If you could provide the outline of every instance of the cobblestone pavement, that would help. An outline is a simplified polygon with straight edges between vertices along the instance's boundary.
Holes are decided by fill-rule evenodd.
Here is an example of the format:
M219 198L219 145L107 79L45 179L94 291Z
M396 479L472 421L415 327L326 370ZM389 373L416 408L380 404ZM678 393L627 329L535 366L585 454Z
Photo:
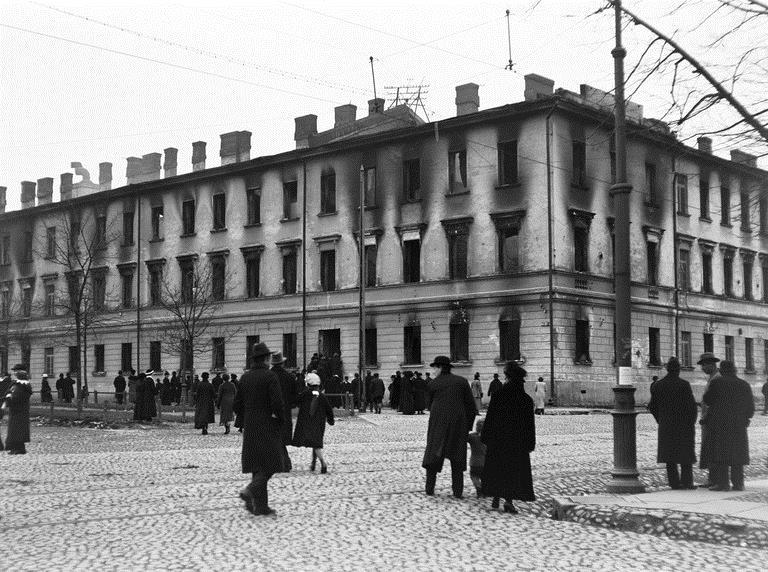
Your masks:
M436 497L423 495L423 474L420 464L428 417L387 414L341 419L325 433L329 475L308 472L309 450L290 449L295 471L272 478L270 504L279 511L277 517L255 517L246 512L236 494L248 479L239 472L240 434L223 435L221 427L205 438L189 426L173 423L112 430L35 426L28 456L0 456L0 536L4 543L3 570L185 570L194 569L347 570L419 569L424 570L541 570L764 570L768 551L675 540L548 519L552 495L602 492L612 465L611 416L603 415L537 417L538 446L532 457L537 503L519 503L521 514L513 516L490 510L488 499L476 500L467 474L463 501L451 498L449 472L440 475ZM648 414L638 416L638 465L650 490L664 485L664 468L655 463L655 424ZM767 475L768 417L757 417L750 430L752 461L746 476Z

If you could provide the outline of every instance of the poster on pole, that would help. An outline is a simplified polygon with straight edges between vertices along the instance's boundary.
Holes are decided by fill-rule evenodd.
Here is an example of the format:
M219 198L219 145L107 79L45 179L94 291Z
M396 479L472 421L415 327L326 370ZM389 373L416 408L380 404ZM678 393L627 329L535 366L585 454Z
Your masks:
M619 374L618 385L622 386L633 385L632 371L632 367L619 367Z

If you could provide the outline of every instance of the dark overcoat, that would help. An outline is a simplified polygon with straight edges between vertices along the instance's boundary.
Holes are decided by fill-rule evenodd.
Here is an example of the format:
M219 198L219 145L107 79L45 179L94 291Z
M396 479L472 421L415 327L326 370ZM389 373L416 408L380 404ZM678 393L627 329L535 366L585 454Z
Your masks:
M194 416L195 429L204 429L209 424L215 423L215 410L214 406L216 399L216 393L211 383L207 381L201 381L198 386L195 399L195 418Z
M402 379L399 398L400 410L403 414L407 415L414 414L414 404L413 380L412 376L406 373Z
M281 427L281 435L284 446L291 444L293 430L292 417L292 408L297 405L298 392L297 383L295 376L286 370L280 365L274 365L271 370L277 375L280 384L284 410Z
M234 417L233 411L234 401L237 390L236 385L229 380L227 380L222 382L219 388L217 401L220 412L220 425L225 425L231 423Z
M371 386L370 399L374 401L374 402L382 400L384 396L385 390L384 382L380 377L374 376Z
M443 459L450 459L453 465L461 464L466 469L468 434L472 427L477 413L469 385L465 378L452 374L444 374L436 377L429 385L427 403L430 409L427 437L427 442L422 464L423 468L442 470Z
M733 375L725 375L721 373L720 377L712 380L703 398L704 402L708 407L705 423L709 433L707 456L709 463L720 465L745 465L750 463L747 428L754 413L754 401L750 385L745 381Z
M157 416L157 407L155 397L158 392L154 379L148 376L144 380L144 407L145 419L150 420Z
M658 437L657 462L661 463L684 464L692 464L696 462L695 445L695 428L698 409L689 382L680 378L678 374L670 372L667 376L655 382L651 387L651 397L648 408L658 423Z
M133 419L141 421L147 419L146 406L146 401L144 397L145 387L144 379L136 378L134 385L134 399L135 399L133 415Z
M423 378L417 377L412 380L413 405L414 411L423 411L426 407L426 402L427 382Z
M530 452L534 450L536 442L533 399L525 393L522 379L509 381L496 391L491 398L481 436L482 442L486 444L487 449L485 463L482 474L482 492L488 496L527 501L535 501L530 460Z
M43 379L41 383L41 402L46 403L52 402L52 394L51 389L49 383L47 379Z
M332 407L325 395L308 388L299 395L299 409L296 426L292 442L295 447L323 448L326 422L330 425L334 425L335 421Z
M708 405L702 399L701 406L701 414L700 418L701 432L701 441L700 448L699 465L701 469L708 469L710 461L709 456L711 448L709 427L706 423ZM705 394L713 381L720 378L720 372L716 370L708 381L705 390Z
M9 394L6 400L6 405L8 409L8 422L6 444L6 448L10 450L23 448L25 443L30 442L30 399L32 392L31 385L27 382L17 382L11 386Z
M258 364L241 376L234 404L234 411L243 422L242 473L263 472L269 474L291 471L291 462L280 435L280 430L284 412L280 383L275 373L268 370L266 364Z

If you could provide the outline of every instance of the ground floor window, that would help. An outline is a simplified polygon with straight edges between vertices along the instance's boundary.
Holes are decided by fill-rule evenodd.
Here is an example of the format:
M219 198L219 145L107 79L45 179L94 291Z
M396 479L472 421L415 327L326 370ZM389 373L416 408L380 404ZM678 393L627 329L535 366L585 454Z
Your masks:
M469 361L469 323L450 323L450 357L452 362Z
M581 319L577 319L575 323L575 361L580 364L590 364L592 361L590 357L590 324L588 320Z
M376 366L378 362L377 351L377 328L366 328L365 333L365 365L370 366Z
M692 353L691 332L683 331L681 332L680 347L680 356L679 356L681 367L692 367Z
M295 333L287 333L283 335L283 355L286 360L284 367L293 368L297 367L297 337Z
M134 369L132 366L132 343L123 343L121 347L121 370L125 372Z
M521 355L520 348L520 333L521 319L501 319L499 323L500 360L504 361L519 360Z
M158 371L162 370L161 361L161 341L150 341L150 368L154 371Z
M212 339L212 370L221 370L225 369L225 338L217 337Z
M251 359L253 352L253 348L255 344L259 343L260 339L260 335L247 335L246 338L246 363L245 367L248 368L250 367Z
M649 345L648 354L648 364L654 366L661 366L660 336L660 332L659 328L648 328L648 341Z
M55 368L54 353L55 349L52 347L48 347L44 349L44 373L46 373L51 377L55 376ZM5 369L2 370L5 371Z
M418 364L422 363L421 354L421 329L420 325L413 325L404 327L404 364Z
M68 351L68 371L74 374L79 374L79 355L78 346L69 346Z
M94 371L99 372L105 371L104 354L105 356L104 345L102 344L96 344L94 347Z

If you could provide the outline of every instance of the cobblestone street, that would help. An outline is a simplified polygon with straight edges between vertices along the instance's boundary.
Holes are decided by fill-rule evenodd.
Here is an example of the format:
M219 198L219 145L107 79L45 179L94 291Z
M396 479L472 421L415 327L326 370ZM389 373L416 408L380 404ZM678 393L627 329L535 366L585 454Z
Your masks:
M611 416L605 414L537 416L538 446L532 457L537 503L519 503L521 514L514 516L489 510L490 500L475 500L468 473L465 478L465 500L451 498L449 471L439 477L437 494L432 499L423 494L423 472L420 467L428 415L404 417L387 411L383 414L341 419L325 433L329 475L308 472L310 450L289 448L295 471L272 479L269 500L278 517L255 517L246 512L236 494L249 478L239 472L241 435L224 435L221 427L205 438L188 425L170 423L108 430L34 425L28 456L2 456L0 466L1 533L6 548L2 567L7 570L250 569L289 570L477 569L582 570L764 570L768 551L677 540L549 520L552 495L602 492L612 464ZM664 468L655 463L656 428L650 415L638 415L638 465L649 490L665 486ZM752 464L747 469L747 490L750 478L768 475L765 456L768 445L768 417L757 416L750 429Z

